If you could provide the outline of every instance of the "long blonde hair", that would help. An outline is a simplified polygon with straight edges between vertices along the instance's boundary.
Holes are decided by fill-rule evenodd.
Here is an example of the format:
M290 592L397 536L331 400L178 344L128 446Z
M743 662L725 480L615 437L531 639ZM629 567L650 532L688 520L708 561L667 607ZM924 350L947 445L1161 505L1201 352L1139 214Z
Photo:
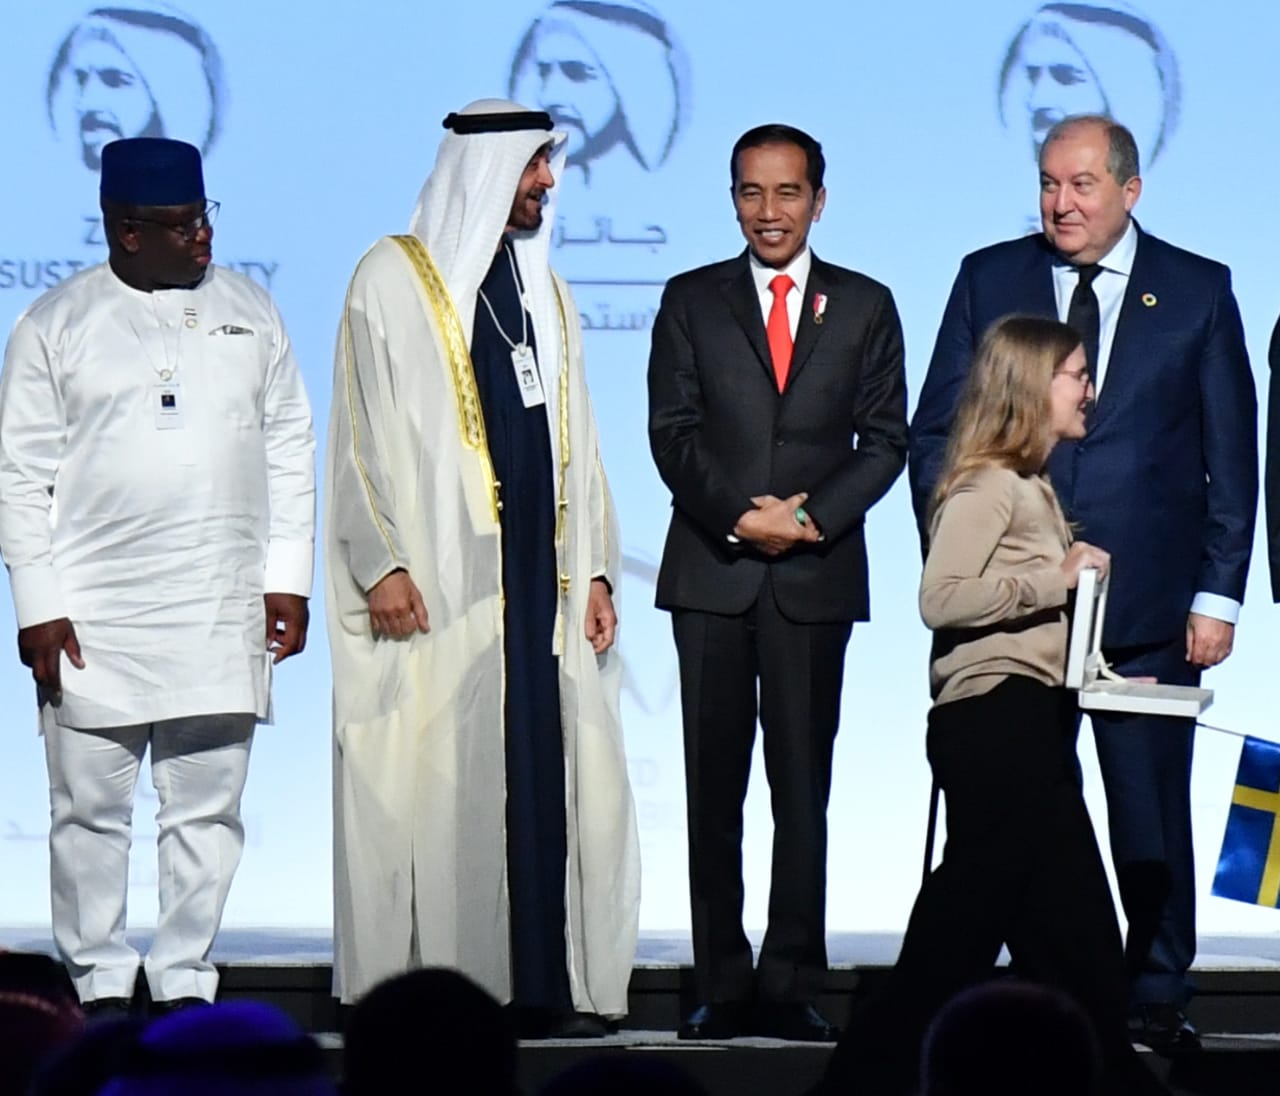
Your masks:
M1025 474L1039 472L1052 448L1050 433L1050 388L1054 373L1081 343L1075 330L1055 320L1025 315L1010 315L997 320L984 333L963 388L948 441L942 472L929 504L929 525L959 479L981 466L996 465Z

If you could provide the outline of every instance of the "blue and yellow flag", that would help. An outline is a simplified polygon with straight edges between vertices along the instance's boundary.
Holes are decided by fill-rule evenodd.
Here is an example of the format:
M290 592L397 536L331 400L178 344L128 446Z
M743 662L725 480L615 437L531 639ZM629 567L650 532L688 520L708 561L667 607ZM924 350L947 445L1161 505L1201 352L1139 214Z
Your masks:
M1212 891L1217 896L1268 907L1280 907L1280 744L1246 737L1241 753L1229 815Z

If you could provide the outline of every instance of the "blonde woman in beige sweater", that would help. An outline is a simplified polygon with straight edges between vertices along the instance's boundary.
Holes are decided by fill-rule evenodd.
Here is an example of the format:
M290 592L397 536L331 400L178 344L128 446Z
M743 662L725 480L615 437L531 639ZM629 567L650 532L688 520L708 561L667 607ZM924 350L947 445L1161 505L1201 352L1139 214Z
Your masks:
M1165 1091L1134 1053L1126 1029L1127 988L1122 947L1112 899L1080 787L1075 751L1075 697L1064 689L1068 597L1084 567L1108 567L1107 552L1073 538L1042 468L1058 440L1082 437L1093 390L1079 338L1068 326L1046 319L1012 315L998 322L984 335L961 397L931 515L930 541L920 592L921 616L934 633L927 753L947 806L947 841L943 861L921 887L890 984L858 1013L829 1066L827 1084L832 1092L856 1076L873 1093L911 1092L922 1037L935 1012L955 993L987 976L1007 943L1020 976L1064 990L1086 1012L1097 1034L1101 1074L1078 1092L1136 1093ZM1057 1092L1063 1063L1049 1060L1034 1092Z

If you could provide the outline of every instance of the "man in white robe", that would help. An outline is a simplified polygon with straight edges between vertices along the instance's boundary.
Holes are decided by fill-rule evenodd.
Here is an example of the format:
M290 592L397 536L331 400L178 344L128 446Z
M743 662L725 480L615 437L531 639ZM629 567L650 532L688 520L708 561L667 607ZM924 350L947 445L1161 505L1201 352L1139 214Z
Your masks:
M383 978L416 965L459 968L505 1003L552 1008L544 1033L599 1034L587 1019L623 1015L637 932L639 877L637 832L618 714L619 660L612 646L619 545L585 383L578 315L566 285L547 265L554 185L563 167L563 140L545 115L501 100L483 100L446 119L448 129L412 220L412 235L383 238L363 257L352 280L338 341L327 459L326 589L335 696L335 991L344 1002L356 999ZM529 774L508 771L513 663L546 653L560 710L555 736L559 772L542 793L563 805L563 853L559 937L540 955L514 954L529 912L512 893L508 834L509 790L528 784ZM545 517L551 543L531 546L550 553L555 572L529 580L530 601L551 595L550 625L536 652L514 651L505 644L535 610L507 588L523 559L503 559L503 542ZM566 983L566 1001L521 998L520 966L550 959ZM546 462L550 514L494 474L504 460L514 469ZM508 440L486 434L502 401L518 427L537 426L546 441L509 452ZM490 275L508 278L509 301L482 293ZM485 332L484 362L500 360L497 374L482 373L474 333Z
M87 1010L124 1012L133 998L140 957L124 937L133 794L141 762L149 746L158 811L159 919L145 966L152 1001L163 1008L214 1000L218 977L209 955L243 845L240 805L254 725L270 719L270 665L302 650L306 634L314 536L314 444L309 405L281 318L267 293L247 278L211 264L212 216L196 147L163 138L135 138L104 146L101 191L110 258L48 290L20 317L7 347L0 387L0 548L12 582L21 660L34 671L50 779L53 936Z

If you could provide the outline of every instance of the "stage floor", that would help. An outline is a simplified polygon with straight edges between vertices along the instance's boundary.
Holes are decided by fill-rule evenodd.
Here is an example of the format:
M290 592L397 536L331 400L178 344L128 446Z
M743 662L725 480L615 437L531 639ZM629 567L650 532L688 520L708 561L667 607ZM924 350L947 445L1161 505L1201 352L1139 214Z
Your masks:
M332 944L329 929L224 928L217 938L212 957L218 964L305 965L327 965L332 963ZM1263 936L1201 936L1195 966L1196 970L1280 970L1280 928L1275 934ZM900 933L834 933L827 935L829 963L833 969L891 966L901 945ZM642 932L638 941L636 967L677 968L692 965L691 940L684 930ZM0 948L54 952L53 943L47 926L0 926ZM129 933L129 940L144 953L151 937L148 928ZM758 948L761 933L748 933Z
M709 1043L680 1043L674 1029L692 1002L691 948L686 931L642 932L629 992L629 1013L620 1031L604 1039L587 1041L540 1041L522 1044L519 1068L524 1092L536 1092L553 1076L584 1057L604 1053L666 1058L694 1075L712 1096L803 1096L822 1074L832 1046L751 1038ZM1196 966L1198 991L1188 1010L1204 1035L1204 1054L1172 1061L1144 1053L1144 1060L1176 1096L1273 1096L1280 1073L1280 935L1202 937ZM335 1076L340 1076L344 1012L331 995L332 948L328 929L227 929L220 934L213 956L221 969L220 999L265 1000L283 1009L320 1040ZM898 933L831 933L827 939L832 971L819 1005L833 1022L845 1024L853 996L885 979L902 940ZM48 926L0 926L0 947L53 952ZM142 928L129 937L144 952L150 933Z

